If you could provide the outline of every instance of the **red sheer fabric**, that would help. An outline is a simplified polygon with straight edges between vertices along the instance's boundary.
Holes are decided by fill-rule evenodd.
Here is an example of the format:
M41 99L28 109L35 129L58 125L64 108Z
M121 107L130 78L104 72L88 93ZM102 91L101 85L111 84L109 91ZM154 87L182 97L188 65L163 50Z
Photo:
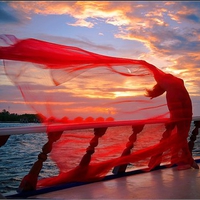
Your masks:
M79 121L89 121L124 120L149 118L162 115L166 117L168 112L164 96L159 99L154 99L150 101L144 96L146 86L151 87L156 83L153 77L154 70L162 73L152 65L144 61L121 58L110 57L96 54L75 47L59 45L33 39L18 40L12 36L5 36L1 38L8 44L13 43L11 45L0 47L1 59L3 59L6 73L10 78L19 88L25 100L37 113L41 113L48 121L63 120L68 122Z
M97 151L93 154L90 164L83 167L79 165L81 158L84 154L93 136L92 132L73 132L64 134L61 138L54 146L51 154L52 158L57 164L60 170L60 174L56 177L40 180L37 186L45 186L74 181L86 181L97 180L103 177L115 166L129 163L133 163L138 166L142 162L147 163L151 157L161 154L162 161L169 161L173 164L176 163L186 163L190 165L193 161L187 145L187 138L192 117L192 107L190 98L182 80L170 74L167 74L146 61L123 58L119 58L96 54L76 47L60 45L34 39L29 39L19 40L13 36L8 35L4 35L0 37L5 45L0 47L0 59L4 60L5 71L7 75L20 90L27 104L32 107L34 111L40 115L44 123L78 123L95 122L104 123L105 121L144 120L148 121L153 119L157 120L169 117L174 125L173 131L166 137L162 136L165 129L164 124L152 126L139 135L141 138L136 141L136 145L130 155L120 156L128 141L130 130L128 131L118 129L107 133L99 138L100 145L96 146ZM116 137L122 137L119 144L116 139ZM125 133L119 136L118 130ZM150 130L153 126L154 131ZM112 142L109 138L113 138Z

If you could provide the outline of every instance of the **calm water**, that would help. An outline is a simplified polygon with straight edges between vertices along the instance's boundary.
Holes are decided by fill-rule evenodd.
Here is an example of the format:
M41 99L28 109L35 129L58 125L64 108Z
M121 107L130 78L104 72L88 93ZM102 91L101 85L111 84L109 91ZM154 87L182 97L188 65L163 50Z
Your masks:
M16 191L22 179L29 171L33 164L37 159L38 154L40 153L43 145L48 141L47 137L45 133L41 133L39 134L34 134L14 135L10 136L7 142L4 146L0 147L0 193L4 194L9 192ZM52 160L48 158L45 162L42 170L39 177L47 177L52 176L58 174L58 170L55 164ZM0 127L24 126L37 126L37 124L5 123L0 123ZM193 152L193 156L200 156L200 136L198 136L195 145ZM91 130L88 130L88 134L91 134ZM190 129L193 130L193 124Z

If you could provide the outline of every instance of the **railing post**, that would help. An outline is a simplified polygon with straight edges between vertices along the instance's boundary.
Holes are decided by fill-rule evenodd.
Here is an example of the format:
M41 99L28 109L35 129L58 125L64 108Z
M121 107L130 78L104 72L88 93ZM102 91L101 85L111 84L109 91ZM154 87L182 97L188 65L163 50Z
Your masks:
M195 128L194 128L190 137L190 141L188 143L189 149L192 155L192 151L194 147L194 142L196 141L196 137L198 134L198 130L200 127L200 121L194 121Z
M103 136L105 133L107 129L107 127L105 128L94 128L94 135L95 135L90 142L90 144L86 150L86 153L81 160L80 164L78 165L81 167L83 167L88 166L91 160L91 157L94 152L95 152L95 148L98 144L98 142L99 138Z
M10 135L4 135L0 136L0 147L4 145L7 141Z
M148 164L149 170L150 170L160 165L161 164L163 152L161 152L157 154L153 156L152 156ZM170 137L172 131L175 127L175 124L173 123L168 123L166 124L165 125L166 131L163 133L162 138L160 141L161 142L166 139Z
M131 136L129 137L129 141L127 142L126 147L123 152L121 156L121 157L124 156L129 155L131 152L131 150L134 146L134 142L136 142L137 138L137 134L141 132L143 130L144 126L145 125L139 125L137 126L132 126L132 130L133 132ZM122 165L114 167L114 168L112 172L113 174L117 174L124 173L127 167L127 164L123 164L125 165Z
M63 132L50 132L52 133L48 133L48 142L43 146L42 151L38 156L38 160L36 161L27 175L23 178L19 187L17 191L20 193L20 192L27 191L35 190L36 188L38 177L39 174L42 168L44 160L45 162L47 158L47 154L51 152L53 143L57 141L61 136Z

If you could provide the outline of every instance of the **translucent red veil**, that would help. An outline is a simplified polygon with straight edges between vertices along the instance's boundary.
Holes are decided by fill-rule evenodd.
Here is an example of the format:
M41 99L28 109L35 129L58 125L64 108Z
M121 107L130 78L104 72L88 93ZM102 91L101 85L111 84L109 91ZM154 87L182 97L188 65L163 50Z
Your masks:
M91 52L72 46L66 46L33 39L28 39L20 40L11 35L2 35L0 38L4 44L0 48L0 57L3 61L6 74L20 90L26 102L41 118L44 124L53 123L79 124L86 123L99 123L99 125L110 122L138 121L133 127L113 128L108 128L105 134L98 133L99 130L95 129L96 135L94 136L91 130L83 130L67 132L54 144L51 152L51 156L61 171L56 177L43 179L38 182L38 186L44 186L75 181L85 181L98 180L104 177L113 167L131 163L135 166L146 165L151 162L150 169L156 166L159 159L163 162L169 162L172 164L187 164L191 166L193 162L187 143L187 138L192 117L192 106L190 98L182 80L170 74L165 73L153 65L141 60L114 57L102 55ZM91 157L91 161L86 165L81 162L81 159L91 148L95 148L95 152ZM130 141L134 142L134 147L127 155L120 156L124 149L128 146ZM150 124L148 123L154 120L155 122L169 117L168 124L160 123ZM139 129L137 140L129 137L133 132L137 133ZM144 122L150 125L143 126Z

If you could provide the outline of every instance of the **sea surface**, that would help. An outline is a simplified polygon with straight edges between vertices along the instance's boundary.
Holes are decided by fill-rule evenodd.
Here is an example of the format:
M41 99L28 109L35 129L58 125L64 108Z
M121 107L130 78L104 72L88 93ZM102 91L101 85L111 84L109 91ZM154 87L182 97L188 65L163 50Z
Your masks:
M32 166L35 161L37 161L37 157L41 150L43 146L48 140L46 133L40 133L36 134L30 134L14 135L10 136L7 142L4 146L0 147L0 194L6 194L15 192L24 176L28 173ZM58 174L58 170L55 163L49 158L45 162L41 171L39 178L53 176ZM0 123L0 128L5 127L11 127L32 126L38 126L41 124L23 123ZM198 134L193 151L193 156L200 156L200 137ZM91 136L91 130L86 130ZM194 127L192 123L190 133ZM76 134L76 131L73 131L73 134ZM119 143L121 139L119 136ZM109 142L112 144L112 141Z

